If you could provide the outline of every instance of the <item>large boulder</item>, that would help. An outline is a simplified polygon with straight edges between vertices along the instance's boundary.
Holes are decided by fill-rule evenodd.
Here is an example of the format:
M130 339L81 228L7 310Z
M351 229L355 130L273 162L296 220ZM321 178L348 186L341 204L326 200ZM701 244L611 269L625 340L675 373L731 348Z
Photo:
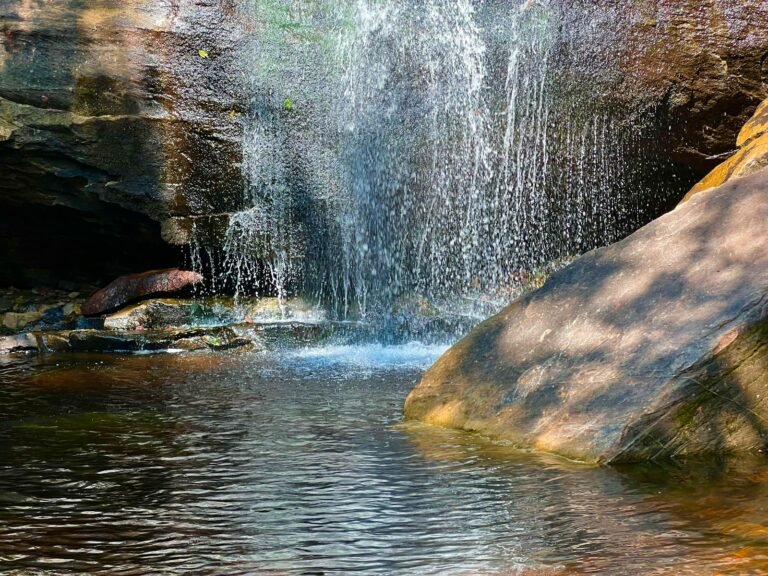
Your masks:
M514 302L448 351L428 372L406 400L405 418L472 431L538 450L554 452L578 460L604 463L764 449L768 436L768 170L702 193L619 243L589 253L555 275L541 289Z

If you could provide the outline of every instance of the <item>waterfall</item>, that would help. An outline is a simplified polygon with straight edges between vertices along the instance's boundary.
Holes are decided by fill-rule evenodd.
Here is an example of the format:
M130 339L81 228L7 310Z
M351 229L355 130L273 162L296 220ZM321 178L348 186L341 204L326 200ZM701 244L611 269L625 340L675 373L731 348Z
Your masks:
M339 113L344 190L349 197L344 223L347 230L343 242L353 268L350 272L365 312L368 294L374 294L377 302L387 303L405 292L441 297L472 281L476 263L475 254L481 248L477 232L465 224L480 224L482 201L479 197L490 184L488 162L491 156L487 118L484 112L485 47L471 1L428 0L409 3L358 2L354 29L341 40L344 95Z
M659 169L654 151L645 147L647 124L614 107L603 94L601 82L585 76L583 69L608 65L577 60L562 37L563 9L555 0L496 1L446 0L320 2L309 0L241 0L242 17L252 24L250 40L242 49L243 71L248 80L250 107L244 118L244 210L230 216L216 269L240 291L313 296L340 317L383 317L404 302L481 308L484 315L506 303L520 285L547 264L617 240L647 221L660 194L651 177Z

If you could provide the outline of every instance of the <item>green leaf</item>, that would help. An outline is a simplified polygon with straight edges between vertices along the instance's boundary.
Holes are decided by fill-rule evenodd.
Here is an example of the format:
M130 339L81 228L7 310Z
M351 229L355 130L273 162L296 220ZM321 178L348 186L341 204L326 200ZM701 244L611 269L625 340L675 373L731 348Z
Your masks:
M287 110L291 110L294 108L294 104L292 100L293 99L287 98L284 102L284 109Z
M207 51L203 49L199 49L201 50L198 50L198 53L201 58L208 58L208 56L209 56Z

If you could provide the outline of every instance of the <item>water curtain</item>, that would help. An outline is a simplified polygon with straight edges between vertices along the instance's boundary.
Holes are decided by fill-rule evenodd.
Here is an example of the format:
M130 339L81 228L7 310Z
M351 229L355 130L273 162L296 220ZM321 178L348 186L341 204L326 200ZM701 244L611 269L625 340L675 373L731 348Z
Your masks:
M274 292L282 299L299 294L316 298L342 318L385 314L402 299L501 306L542 266L616 240L644 222L656 191L642 180L649 172L642 156L643 127L622 122L599 93L599 82L585 81L577 60L563 49L561 9L545 1L508 2L452 0L321 2L268 0L242 3L244 17L255 23L250 43L241 51L251 99L244 130L245 210L230 216L217 269L240 291Z

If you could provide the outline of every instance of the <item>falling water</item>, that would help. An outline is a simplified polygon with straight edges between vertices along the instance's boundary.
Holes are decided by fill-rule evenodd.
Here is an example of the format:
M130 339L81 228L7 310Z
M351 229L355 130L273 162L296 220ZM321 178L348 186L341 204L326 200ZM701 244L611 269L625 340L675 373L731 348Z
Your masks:
M654 183L655 156L643 148L649 126L612 107L602 93L601 81L584 77L584 68L598 69L609 65L576 60L562 45L563 12L557 3L533 0L523 2L422 0L407 2L360 0L341 2L242 0L243 17L254 24L251 41L242 52L251 97L250 108L244 119L245 210L230 217L218 270L241 291L274 292L282 299L297 294L314 296L341 316L383 317L406 302L435 307L450 302L469 308L478 301L498 309L541 267L614 241L647 222L660 198Z
M344 223L348 230L343 244L354 266L352 283L366 304L368 294L374 294L374 302L387 304L404 293L441 297L473 282L477 252L483 249L477 235L482 225L483 194L490 184L490 159L492 155L483 100L486 75L485 48L471 1L447 3L435 0L425 2L380 4L358 3L355 31L342 39L345 105L340 113L345 191L350 197Z

